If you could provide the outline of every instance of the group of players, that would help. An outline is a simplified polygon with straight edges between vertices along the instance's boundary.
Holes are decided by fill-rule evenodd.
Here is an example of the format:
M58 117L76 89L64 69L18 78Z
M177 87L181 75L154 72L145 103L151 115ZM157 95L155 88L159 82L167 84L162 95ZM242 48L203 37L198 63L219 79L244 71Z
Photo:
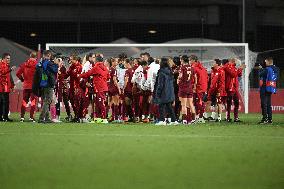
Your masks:
M103 54L95 53L88 54L83 60L79 57L73 54L68 59L69 66L65 66L64 59L60 56L53 56L52 61L58 65L57 81L54 90L54 95L53 102L50 107L52 122L60 122L60 111L63 105L66 111L67 116L65 120L70 122L97 123L106 123L113 122L117 123L128 122L142 123L157 122L159 116L158 105L154 102L156 78L160 69L159 60L151 57L149 53L141 53L140 58L129 58L123 53L115 57L107 59L103 59ZM169 62L174 78L175 101L172 104L177 118L181 124L205 123L205 120L221 122L221 118L222 110L225 106L226 114L226 121L240 122L238 115L240 98L238 78L242 75L244 65L237 67L234 59L224 60L214 59L210 74L195 55L188 56L184 55L179 57L168 58ZM24 91L21 112L21 122L25 121L24 117L27 104L31 101L31 111L30 120L35 122L34 115L37 97L32 93L32 84L36 66L36 55L32 53L30 59L21 65L17 72L17 76L23 83ZM232 101L234 104L234 119L232 120L230 116ZM71 112L71 106L73 110L73 116ZM213 111L212 106L216 108Z

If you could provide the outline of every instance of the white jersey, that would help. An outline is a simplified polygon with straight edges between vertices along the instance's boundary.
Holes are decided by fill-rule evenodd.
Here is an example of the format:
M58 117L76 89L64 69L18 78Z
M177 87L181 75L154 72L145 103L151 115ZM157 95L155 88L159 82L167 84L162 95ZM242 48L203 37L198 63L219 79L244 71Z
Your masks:
M117 69L117 73L118 85L120 89L123 89L124 88L124 84L125 80L124 81L125 75L125 73L127 69L123 69L118 66L117 65L116 71Z
M137 84L138 88L143 89L143 83L145 83L145 78L143 72L143 68L140 64L139 66L135 71L132 78L131 82L134 84Z
M149 68L147 72L147 79L146 84L148 89L151 90L152 93L154 90L154 88L156 80L157 74L160 68L160 65L154 62L152 62L149 66Z
M88 61L87 60L83 66L82 71L82 73L86 73L87 72L93 68L93 65Z

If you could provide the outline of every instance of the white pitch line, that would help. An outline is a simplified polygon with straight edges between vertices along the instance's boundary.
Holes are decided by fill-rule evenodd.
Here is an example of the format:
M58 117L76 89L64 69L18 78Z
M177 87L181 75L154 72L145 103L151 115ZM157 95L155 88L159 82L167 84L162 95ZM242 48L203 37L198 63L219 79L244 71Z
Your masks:
M259 138L263 138L280 139L284 139L284 136L264 136L246 135L165 135L153 134L137 135L125 134L111 133L113 134L97 133L93 134L87 133L41 133L35 134L27 133L29 134L24 133L8 132L2 132L0 135L30 135L49 136L90 136L109 137L156 137L175 138L255 138L253 137Z

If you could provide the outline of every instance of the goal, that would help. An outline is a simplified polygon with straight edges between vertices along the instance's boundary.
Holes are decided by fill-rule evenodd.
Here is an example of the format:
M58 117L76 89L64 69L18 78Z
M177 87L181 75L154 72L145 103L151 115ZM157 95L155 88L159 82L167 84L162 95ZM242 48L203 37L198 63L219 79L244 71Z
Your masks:
M253 67L256 60L256 54L250 51L247 43L183 43L173 44L169 43L157 44L72 44L50 43L46 44L46 49L50 50L54 53L59 53L65 56L69 56L74 53L78 55L82 58L87 54L91 52L100 53L104 54L104 58L114 57L122 53L126 53L128 57L132 57L134 58L139 57L140 53L144 52L148 52L153 58L168 57L173 57L183 55L192 55L192 54L196 55L206 68L209 74L210 73L213 60L217 58L220 59L224 59L237 58L237 66L240 66L240 64L244 64L247 66L243 72L243 76L239 78L241 98L241 102L240 111L247 113L249 112L248 104L249 98L249 74Z

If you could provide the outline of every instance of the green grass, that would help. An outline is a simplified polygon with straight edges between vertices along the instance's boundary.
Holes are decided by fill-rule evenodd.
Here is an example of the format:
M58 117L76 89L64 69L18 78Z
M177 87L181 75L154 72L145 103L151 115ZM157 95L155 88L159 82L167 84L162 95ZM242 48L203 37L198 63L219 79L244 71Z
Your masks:
M105 125L87 124L74 124L66 123L58 124L6 123L0 123L0 189L12 188L30 189L79 188L109 189L116 188L126 189L155 188L159 189L174 188L181 189L186 188L241 189L284 188L284 115L274 115L274 125L261 126L255 125L259 118L259 114L240 115L244 123L240 124L214 123L187 127L183 126L154 126L150 124Z

